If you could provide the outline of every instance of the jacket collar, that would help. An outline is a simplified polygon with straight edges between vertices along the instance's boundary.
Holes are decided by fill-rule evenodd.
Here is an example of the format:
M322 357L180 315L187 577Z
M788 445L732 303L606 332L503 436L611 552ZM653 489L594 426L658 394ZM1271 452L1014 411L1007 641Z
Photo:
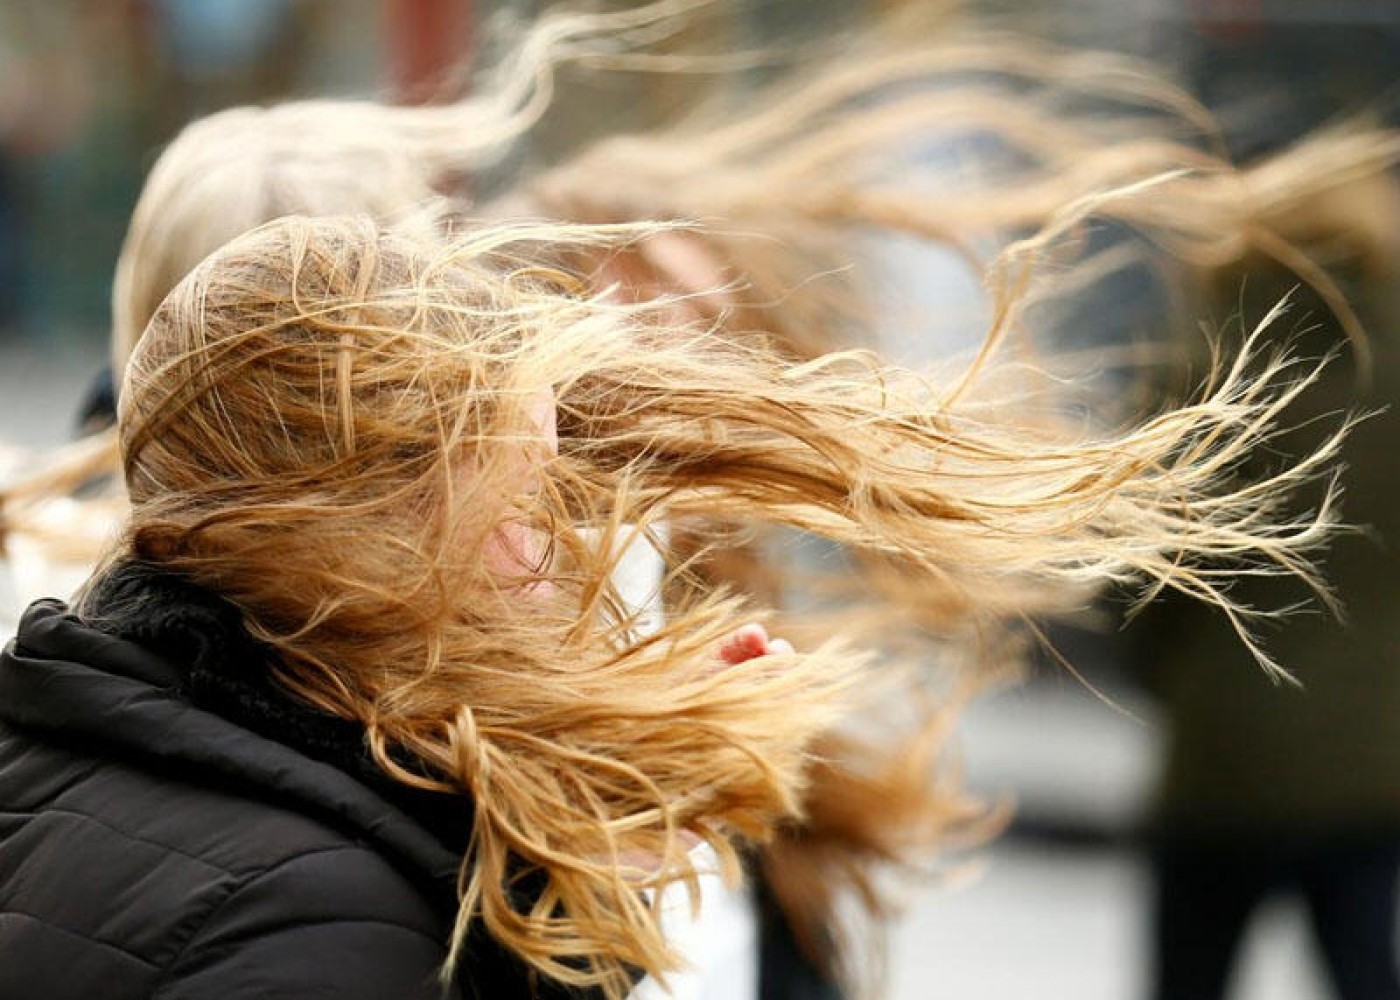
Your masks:
M169 572L132 560L110 568L90 586L81 617L57 600L36 601L22 617L17 636L0 653L0 719L22 729L48 733L191 776L196 782L218 781L260 797L274 795L293 808L359 835L412 875L451 921L457 906L457 877L471 827L471 804L467 798L422 792L392 781L368 759L360 726L297 703L272 681L273 652L249 636L237 607ZM601 1000L601 990L572 988L537 977L485 935L476 932L468 942L461 983L467 996L530 996L538 1000Z
M272 795L299 810L361 835L420 879L426 890L450 907L455 899L455 877L461 858L398 807L337 766L312 757L189 701L189 673L170 659L149 648L86 624L58 601L46 600L34 603L22 617L18 633L0 656L0 718L18 727L75 739L127 757L196 775L201 782L219 781L261 796Z

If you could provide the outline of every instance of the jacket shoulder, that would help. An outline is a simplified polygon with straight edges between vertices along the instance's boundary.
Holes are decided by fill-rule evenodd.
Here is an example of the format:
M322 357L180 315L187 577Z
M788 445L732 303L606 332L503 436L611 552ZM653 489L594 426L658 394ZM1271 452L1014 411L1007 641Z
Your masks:
M340 844L296 854L275 865L240 878L202 918L162 976L153 1000L187 1000L216 996L224 1000L332 996L346 1000L374 1000L390 996L420 1000L457 996L442 986L437 976L446 956L444 930L423 913L402 880L377 854L357 845Z
M419 965L429 980L442 958L448 928L423 888L375 849L351 834L248 789L213 787L101 756L98 752L41 741L0 725L0 804L11 817L0 835L0 927L0 969L29 968L33 983L71 982L74 996L124 996L117 983L141 988L130 996L150 996L149 987L164 980L173 984L216 966L226 979L235 963L275 950L285 971L340 975L354 966L353 954L418 978ZM0 998L28 995L10 983L0 971ZM241 996L220 988L169 996ZM324 995L360 997L347 986ZM280 962L270 961L263 973L275 973ZM250 989L249 996L279 996Z

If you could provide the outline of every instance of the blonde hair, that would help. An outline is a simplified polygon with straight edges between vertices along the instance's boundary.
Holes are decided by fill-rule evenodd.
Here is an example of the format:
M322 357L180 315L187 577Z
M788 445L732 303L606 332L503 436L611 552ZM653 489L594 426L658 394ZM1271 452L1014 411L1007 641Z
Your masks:
M1041 402L992 397L1009 367L996 359L1032 295L1035 264L1097 217L1124 220L1192 264L1214 265L1262 249L1316 285L1345 321L1351 312L1326 273L1284 234L1283 219L1297 207L1385 169L1400 152L1392 133L1323 136L1250 169L1234 169L1217 153L1213 122L1200 106L1132 61L977 32L965 23L879 28L820 61L820 73L791 72L763 87L730 86L738 76L700 76L699 92L713 94L690 119L641 135L613 135L515 182L502 196L471 209L464 181L509 154L547 112L561 65L688 72L734 66L747 57L656 53L654 44L721 0L665 0L610 14L548 13L510 51L476 97L436 107L403 109L368 101L309 101L225 111L188 127L158 159L133 215L114 280L113 359L117 378L160 301L206 256L248 229L280 216L361 212L392 220L436 193L457 196L452 210L396 223L409 242L429 243L469 212L497 220L539 216L559 225L484 231L478 240L528 247L522 267L574 270L600 288L616 283L658 330L688 316L724 331L729 347L689 335L658 353L694 370L641 369L615 399L647 401L632 426L591 416L590 435L645 454L646 414L659 414L678 456L715 453L713 504L695 492L692 458L663 506L676 526L700 516L700 549L716 546L714 519L788 523L830 534L864 552L860 579L878 587L881 621L917 614L934 628L987 639L1020 614L1071 606L1104 580L1146 575L1223 604L1245 637L1249 626L1219 587L1224 571L1203 561L1258 549L1295 571L1321 527L1272 536L1267 514L1202 499L1216 476L1264 430L1235 420L1276 418L1279 404L1230 360L1207 402L1155 419L1118 441L1093 445L1056 424L1008 430L1004 410L1021 406L1028 425ZM832 735L808 779L806 828L788 827L763 858L811 959L830 973L843 963L831 940L838 883L881 911L869 870L965 827L975 814L947 787L930 786L924 736L908 755L864 751ZM960 379L926 384L857 353L827 357L829 349L869 342L884 310L851 263L869 255L861 241L873 229L950 245L990 279L993 319L983 352ZM951 175L923 166L908 140L953 140L988 133L1016 153L1018 167ZM721 392L719 356L738 373L763 368L779 382L745 401L743 378ZM686 437L675 413L688 405L692 427L744 428L715 442ZM639 533L654 519L642 494L608 501L608 511L640 516ZM110 464L111 449L90 448L63 475L73 479ZM717 574L679 573L703 609ZM937 490L914 473L940 435ZM852 808L873 787L895 804L882 812ZM544 944L517 927L515 944L544 962ZM1095 98L1094 114L1069 114L1064 96ZM587 492L595 503L610 488L635 482L604 478ZM1275 479L1245 497L1275 496L1288 482ZM739 483L739 471L774 479L761 488ZM775 367L774 351L810 368ZM1029 232L987 262L987 249ZM570 223L622 225L619 234ZM753 583L751 564L728 582ZM891 395L872 402L877 382Z
M539 264L542 252L587 251L656 227L484 226L447 243L385 231L368 219L292 218L263 227L214 254L180 284L158 311L130 364L121 403L121 430L132 511L125 550L224 594L240 607L252 632L278 652L286 685L322 709L363 723L376 762L402 782L471 794L476 808L450 965L473 921L546 975L624 995L629 965L663 976L673 962L641 889L696 877L679 832L707 840L732 865L735 836L764 841L781 819L799 816L811 742L839 718L851 687L869 678L865 658L839 637L801 656L771 656L720 669L714 645L750 613L738 597L701 593L651 637L637 638L608 585L616 534L687 516L792 526L903 564L904 575L980 622L1004 620L1034 591L1046 608L1107 580L1183 589L1237 615L1220 561L1262 572L1300 572L1333 518L1330 507L1284 522L1271 504L1290 486L1326 467L1329 449L1260 483L1229 485L1230 466L1265 438L1300 383L1272 395L1266 386L1288 363L1274 359L1257 379L1232 362L1208 396L1120 435L1090 441L1053 424L1035 427L860 352L796 362L760 343L675 324L665 304L623 305L586 291L587 281ZM557 589L529 598L492 577L472 539L509 520L546 532L552 556L537 572ZM551 389L558 400L559 454L549 458L528 403ZM523 488L512 473L523 453L540 464L541 483ZM511 888L535 873L544 891L523 910Z

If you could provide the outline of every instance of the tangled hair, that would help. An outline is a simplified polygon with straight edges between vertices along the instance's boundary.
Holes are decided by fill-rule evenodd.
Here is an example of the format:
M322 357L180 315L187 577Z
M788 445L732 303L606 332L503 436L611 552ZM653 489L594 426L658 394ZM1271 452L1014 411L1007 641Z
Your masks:
M1038 401L999 394L1022 381L1004 363L1003 345L1038 292L1036 264L1100 218L1127 223L1190 265L1217 266L1253 251L1275 258L1317 288L1364 351L1357 323L1325 271L1288 230L1299 209L1381 175L1400 156L1400 139L1376 130L1318 136L1259 164L1239 169L1226 161L1203 108L1145 68L1116 55L1075 52L981 30L954 19L876 27L838 52L803 51L772 82L754 86L728 70L748 57L657 51L698 14L726 10L726 0L661 0L602 15L552 12L522 35L473 97L435 107L394 107L372 101L302 101L228 110L192 124L163 152L135 208L114 278L113 359L117 379L160 304L198 263L244 232L284 215L363 214L393 222L396 236L376 236L361 223L298 221L237 244L180 288L154 325L127 403L128 473L138 493L132 545L229 593L288 660L286 682L316 703L364 722L382 763L401 780L438 781L481 797L490 776L463 913L481 915L494 934L560 977L618 982L616 962L663 966L657 941L606 860L614 840L685 870L669 830L726 840L707 817L759 837L774 816L800 814L760 859L810 959L833 975L843 971L834 899L849 888L875 915L885 911L870 871L976 825L976 813L951 788L930 786L928 737L943 728L935 717L900 753L826 733L813 759L796 749L830 716L837 652L812 653L809 673L767 677L757 666L693 694L719 721L683 748L661 732L648 698L736 619L738 604L714 590L718 581L756 591L756 566L694 573L709 549L720 549L715 527L798 526L849 545L863 584L886 581L867 631L913 615L937 631L994 639L1025 613L1072 608L1108 580L1176 586L1222 606L1248 641L1246 611L1224 589L1238 558L1263 556L1264 563L1306 574L1305 555L1333 514L1279 523L1265 502L1320 469L1327 449L1310 464L1249 488L1224 486L1236 458L1267 435L1296 385L1269 395L1268 376L1289 364L1219 358L1218 381L1193 403L1115 437L1089 439ZM930 382L861 354L829 352L871 342L886 305L863 281L873 232L949 245L988 281L992 320L982 353L959 377ZM545 117L561 66L692 74L703 100L690 118L645 133L606 136L559 161L524 169L500 196L473 202L471 184ZM494 611L468 628L451 595L494 587L463 562L451 510L494 510L547 528L556 550L551 568L570 567L543 605L532 603L529 629ZM461 693L530 700L560 695L516 690L533 669L558 674L561 643L581 650L576 698L596 697L597 726L648 716L654 739L626 749L587 735L513 730L515 716L473 709L459 719ZM606 546L574 526L645 539L664 513L680 582L675 620L651 643L631 643L626 615L603 582ZM507 438L531 437L519 399L554 385L560 401L562 449L540 496L482 498ZM722 733L764 765L762 780L735 763L733 789L754 811L671 794L713 787L672 760ZM112 467L110 440L75 450L5 502L7 525L33 524L45 490ZM500 888L510 863L549 867L566 920L521 921ZM809 720L756 700L742 719L728 684L751 670L774 692L819 679ZM992 138L1006 154L976 173L939 169L926 148ZM311 339L298 369L300 398L256 365L293 364L274 342L292 330L346 337L330 347ZM587 807L551 813L567 791L548 775L559 753L575 755ZM284 565L288 546L304 546L307 587L248 567ZM403 615L402 625L347 659L339 642ZM424 776L396 767L384 748L400 744L424 762ZM225 492L185 463L227 462ZM439 245L468 215L498 226ZM452 198L447 212L407 214L435 194ZM172 391L169 414L146 410L161 385ZM198 304L194 288L249 295ZM481 472L467 484L444 476L465 462ZM404 663L402 677L382 675L382 663ZM264 412L244 427L226 414Z
M735 838L765 840L777 823L800 815L811 746L872 674L848 635L800 655L767 656L721 669L714 647L754 611L723 591L698 595L651 636L640 637L608 584L620 535L688 517L791 526L905 564L903 572L981 621L1008 613L998 594L1043 592L1046 606L1104 581L1137 579L1190 592L1235 614L1220 562L1306 574L1305 554L1325 535L1331 509L1283 523L1272 501L1326 464L1330 449L1261 483L1228 485L1230 466L1262 441L1305 377L1269 392L1287 361L1269 361L1260 379L1227 362L1208 396L1120 435L1096 440L1042 421L1037 428L858 351L798 363L756 338L733 338L706 326L676 327L670 303L628 305L588 291L588 281L539 265L542 251L587 250L654 232L656 227L484 226L447 241L385 230L367 218L282 219L234 241L184 279L157 312L128 369L119 418L132 511L124 551L182 574L236 602L254 634L278 651L285 685L324 710L362 723L377 764L410 785L470 793L476 809L449 969L474 922L548 976L624 994L630 965L662 976L673 964L645 889L697 876L685 848L703 838L732 866ZM503 580L484 560L485 540L503 524L525 525L549 539L548 555L523 578ZM558 403L558 456L550 455L530 403L551 390ZM532 878L544 889L524 904L514 887Z

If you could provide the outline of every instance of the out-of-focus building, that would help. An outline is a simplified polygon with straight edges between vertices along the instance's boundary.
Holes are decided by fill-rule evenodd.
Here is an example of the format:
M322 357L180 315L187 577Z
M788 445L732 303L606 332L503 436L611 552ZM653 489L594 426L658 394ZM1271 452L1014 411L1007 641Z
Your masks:
M0 0L0 334L55 344L106 338L110 278L126 219L156 149L190 118L232 104L265 101L291 94L373 92L381 80L381 0L56 0L44 3Z

